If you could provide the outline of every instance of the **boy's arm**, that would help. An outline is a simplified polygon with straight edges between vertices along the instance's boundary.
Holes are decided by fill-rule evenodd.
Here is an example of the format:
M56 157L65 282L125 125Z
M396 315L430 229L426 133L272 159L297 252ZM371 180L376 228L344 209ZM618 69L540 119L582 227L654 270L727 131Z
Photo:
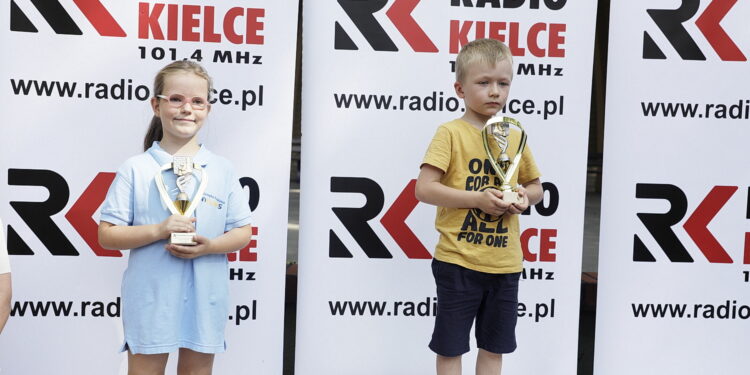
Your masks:
M511 205L502 200L502 192L495 189L488 189L482 192L476 191L465 191L449 187L441 183L441 179L444 173L442 170L429 164L423 164L420 169L420 173L417 180L415 194L417 199L425 203L448 208L478 208L488 214L499 216L505 213Z
M543 197L543 191L540 179L536 178L518 187L519 196L524 198L524 203L514 203L507 211L513 214L520 214L526 210L530 206L539 203Z
M525 190L528 198L529 205L535 205L542 201L543 195L543 191L540 179L536 178L522 185Z

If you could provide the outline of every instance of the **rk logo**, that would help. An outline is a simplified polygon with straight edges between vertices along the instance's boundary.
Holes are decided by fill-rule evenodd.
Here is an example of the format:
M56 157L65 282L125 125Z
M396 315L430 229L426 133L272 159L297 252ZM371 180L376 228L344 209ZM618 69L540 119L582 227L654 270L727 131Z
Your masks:
M374 15L386 6L389 0L337 0L344 11L374 50L379 51L398 51L397 46L378 21ZM415 52L438 52L438 49L411 15L415 8L421 0L395 0L386 13L387 17ZM359 48L343 28L339 22L335 22L335 35L334 48L340 50L358 50Z
M100 0L72 0L75 4L101 36L122 37L127 35L111 15L107 9L101 4ZM81 30L58 0L30 0L33 5L54 31L56 34L79 35L83 34ZM15 0L11 0L10 5L10 31L31 32L38 32L37 28L18 5Z
M360 207L331 207L332 211L369 259L391 259L393 255L370 224L372 220L379 216L385 207L385 198L383 190L377 182L365 177L331 177L331 193L362 194L366 203ZM408 225L406 220L419 203L415 196L416 180L410 180L379 221L382 226L409 259L431 259L432 255ZM525 260L531 262L555 262L556 256L552 251L556 245L554 240L557 235L557 229L547 229L527 228L521 235L521 244ZM559 191L553 183L545 182L542 187L548 198L533 207L540 216L552 216L559 206ZM354 258L353 254L333 229L329 229L329 258ZM522 214L527 215L531 214L531 207ZM496 227L501 228L503 223L498 223Z
M694 262L693 258L675 233L673 227L683 219L687 213L688 201L686 195L679 187L668 184L652 184L638 183L636 187L636 199L659 199L666 200L670 206L666 213L637 213L638 217L671 262ZM685 231L710 263L734 263L732 259L725 249L708 228L708 225L738 190L737 186L715 186L690 215L683 225ZM640 262L656 262L655 258L638 235L634 235L633 252L633 261ZM744 233L744 264L750 264L750 233ZM746 216L750 220L750 189L748 189L748 204Z
M63 176L51 170L23 169L8 169L8 182L9 186L30 187L43 187L48 193L48 198L44 201L11 201L10 205L33 233L53 256L80 256L79 252L52 218L64 210L70 199L69 185ZM98 242L98 223L92 218L105 199L108 189L115 177L113 172L99 172L76 201L64 215L65 218L91 249L97 257L122 257L122 251L103 249ZM8 225L7 236L9 254L16 255L35 255L34 251L12 226ZM249 190L248 206L254 211L259 202L259 186L253 178L241 177L240 184ZM253 239L250 244L236 253L228 254L229 261L257 261L257 254L249 249L257 247L257 242ZM253 236L257 236L258 228L253 226Z
M383 209L385 200L383 191L378 183L370 179L362 177L331 177L331 193L358 193L364 195L367 201L362 208L332 207L333 212L369 258L392 258L393 256L369 224L370 220L378 216ZM383 226L401 248L408 258L415 259L431 259L431 255L409 227L405 224L406 219L416 206L418 202L414 195L416 180L411 180L380 221ZM329 230L329 256L333 258L352 258L352 254L334 231Z
M683 24L692 19L697 13L700 6L700 0L682 0L682 4L679 8L671 10L653 9L647 9L648 14L683 60L706 60L706 57ZM703 12L695 21L695 25L723 61L747 61L746 57L722 27L720 23L738 0L712 0ZM643 59L666 59L665 55L648 32L644 32L643 41Z

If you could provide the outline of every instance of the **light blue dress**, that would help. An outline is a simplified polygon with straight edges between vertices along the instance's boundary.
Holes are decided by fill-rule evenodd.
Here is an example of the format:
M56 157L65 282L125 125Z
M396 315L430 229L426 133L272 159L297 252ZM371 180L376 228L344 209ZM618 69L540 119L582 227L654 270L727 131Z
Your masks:
M125 336L123 351L129 348L133 354L171 353L180 347L204 353L216 353L225 351L224 329L228 319L228 262L225 254L211 254L188 260L175 257L164 248L166 239L131 250L122 284L122 314ZM172 157L155 142L145 153L129 158L119 169L102 207L100 220L121 226L156 224L163 222L171 213L161 199L154 178L162 165L172 161ZM195 211L197 234L213 239L232 229L250 224L250 211L247 199L231 164L224 158L217 156L202 146L193 159L208 174L208 184L202 201ZM175 174L165 170L163 177L173 200L176 195ZM187 190L191 198L197 189L201 174L197 172Z

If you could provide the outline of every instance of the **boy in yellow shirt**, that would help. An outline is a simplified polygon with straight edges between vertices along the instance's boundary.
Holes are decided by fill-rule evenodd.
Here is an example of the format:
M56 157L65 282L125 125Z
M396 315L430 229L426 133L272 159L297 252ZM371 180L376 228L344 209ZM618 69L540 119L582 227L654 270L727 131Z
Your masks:
M528 145L523 152L517 173L509 183L513 186L518 185L519 204L502 201L503 194L499 189L500 181L491 167L483 147L481 131L486 122L505 106L513 76L512 57L507 45L491 39L479 39L465 45L457 55L455 91L464 100L465 112L462 117L439 126L424 158L416 186L416 196L420 201L438 206L436 218L436 228L440 235L432 265L437 288L438 306L433 336L429 346L437 355L437 375L456 375L461 373L461 355L469 351L469 335L472 324L476 318L475 332L479 351L476 366L476 375L500 374L503 354L516 349L515 331L518 301L518 283L522 269L522 252L519 239L518 215L541 200L543 195L539 172ZM513 131L508 145L519 145L520 132ZM507 149L511 161L514 156L514 146Z

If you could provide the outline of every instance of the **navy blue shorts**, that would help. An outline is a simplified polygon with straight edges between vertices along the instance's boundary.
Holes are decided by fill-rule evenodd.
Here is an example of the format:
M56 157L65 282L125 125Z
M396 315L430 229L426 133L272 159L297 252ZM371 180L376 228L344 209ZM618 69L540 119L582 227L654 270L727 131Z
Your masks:
M432 339L429 348L439 355L450 357L462 355L470 350L469 339L472 323L476 320L475 334L478 348L497 354L513 352L516 348L515 330L518 308L518 284L521 273L501 274L492 274L475 271L453 264L433 259L432 268L437 288L437 312Z

